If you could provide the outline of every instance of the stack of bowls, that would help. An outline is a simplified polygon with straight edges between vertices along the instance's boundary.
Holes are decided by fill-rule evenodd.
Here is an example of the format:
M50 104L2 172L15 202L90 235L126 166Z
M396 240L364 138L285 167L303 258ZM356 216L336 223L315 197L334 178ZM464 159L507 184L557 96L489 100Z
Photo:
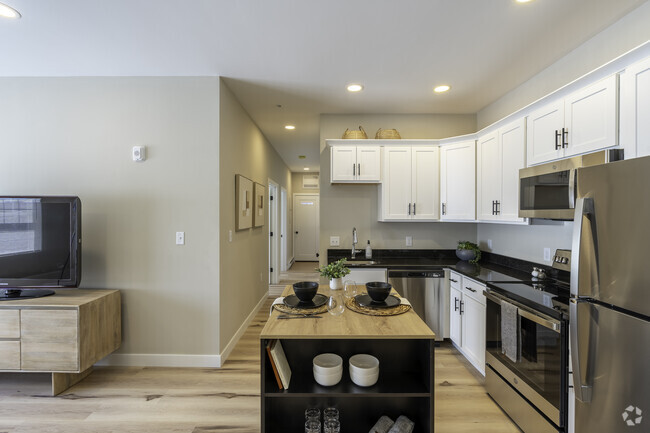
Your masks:
M340 382L343 370L342 369L343 360L340 356L332 353L322 353L313 358L313 371L314 377L317 383L323 386L333 386Z
M373 385L377 382L379 374L379 362L376 357L366 354L359 354L352 356L349 360L349 371L352 382L359 386L367 387Z

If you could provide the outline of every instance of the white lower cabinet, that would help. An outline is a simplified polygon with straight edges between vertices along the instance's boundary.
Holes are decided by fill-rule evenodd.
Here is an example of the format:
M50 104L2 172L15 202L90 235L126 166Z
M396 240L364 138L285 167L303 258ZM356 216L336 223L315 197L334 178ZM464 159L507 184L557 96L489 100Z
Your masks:
M349 281L354 281L358 285L364 285L369 282L374 282L378 281L383 282L387 282L387 268L350 268L351 273L346 276L342 278L344 282Z
M465 357L481 374L485 376L485 322L486 308L484 292L486 286L467 277L463 277L451 271L450 276L450 339ZM458 288L454 287L453 279L460 283Z

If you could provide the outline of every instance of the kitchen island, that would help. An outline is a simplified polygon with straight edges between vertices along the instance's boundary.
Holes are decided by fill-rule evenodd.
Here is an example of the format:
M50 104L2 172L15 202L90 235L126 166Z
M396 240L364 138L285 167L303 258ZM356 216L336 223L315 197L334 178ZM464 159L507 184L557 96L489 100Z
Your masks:
M372 316L356 313L347 309L341 316L333 316L326 312L319 319L307 318L280 320L278 312L274 310L260 335L261 361L261 418L262 432L302 431L304 424L304 411L309 407L338 407L343 431L368 431L383 414L395 419L402 414L414 421L416 431L433 432L434 402L434 334L413 310L394 316ZM328 352L335 353L343 357L343 379L336 385L324 388L315 382L312 371L312 360L316 355ZM348 361L351 356L360 353L371 354L380 360L379 382L369 388L357 386L349 378ZM280 391L266 349L267 343L275 339L280 340L292 373L289 388ZM319 293L330 295L330 287L320 286ZM282 296L293 294L292 287L287 285Z

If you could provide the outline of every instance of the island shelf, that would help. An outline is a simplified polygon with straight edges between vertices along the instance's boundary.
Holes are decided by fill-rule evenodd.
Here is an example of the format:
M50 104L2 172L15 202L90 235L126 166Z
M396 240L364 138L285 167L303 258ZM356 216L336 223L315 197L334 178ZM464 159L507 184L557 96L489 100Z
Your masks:
M273 311L260 337L261 371L261 418L262 432L301 431L304 426L304 411L309 407L338 407L343 431L368 431L383 414L395 419L400 415L405 415L415 422L417 431L433 432L434 400L434 353L435 335L412 310L397 316L367 316L347 310L340 316L332 316L326 313L319 319L277 320L277 312ZM353 383L349 376L348 359L357 353L368 353L378 358L380 362L379 382L370 387L360 387ZM326 387L316 384L312 371L312 360L317 354L330 352L340 355L343 359L343 377L337 385ZM289 389L279 389L266 349L267 344L274 339L280 340L292 372ZM318 291L328 296L330 288L321 286ZM287 286L284 295L291 294L291 287Z

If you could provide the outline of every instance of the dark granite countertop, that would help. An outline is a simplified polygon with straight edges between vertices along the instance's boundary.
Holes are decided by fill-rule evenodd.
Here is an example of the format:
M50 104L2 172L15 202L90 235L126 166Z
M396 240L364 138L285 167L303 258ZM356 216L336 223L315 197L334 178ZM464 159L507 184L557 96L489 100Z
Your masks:
M350 249L328 249L328 263L344 257L348 259L347 264L349 268L380 268L414 270L425 268L448 268L482 283L501 281L527 281L531 279L531 273L533 266L545 269L548 277L568 282L569 272L560 271L549 266L491 253L483 252L479 264L474 264L459 260L455 254L455 250L419 250L415 249L401 250L373 250L372 264L364 264L360 263L368 260L363 252L358 254L355 260L350 260Z

